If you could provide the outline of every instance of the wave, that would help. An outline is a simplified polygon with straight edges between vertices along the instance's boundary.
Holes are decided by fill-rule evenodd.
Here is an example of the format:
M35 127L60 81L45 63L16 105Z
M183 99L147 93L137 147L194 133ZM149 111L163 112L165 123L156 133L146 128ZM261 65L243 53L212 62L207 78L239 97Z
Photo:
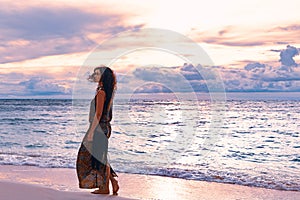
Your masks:
M235 184L254 187L259 187L263 188L280 190L291 191L300 191L300 182L286 182L274 179L269 178L263 175L254 177L249 174L240 172L230 172L220 171L208 170L204 173L200 171L194 170L183 169L175 168L145 168L147 169L123 170L116 170L117 173L128 173L133 174L152 175L170 177L174 178L178 178L188 180L202 181L224 183L231 184ZM12 163L10 162L3 162L3 158L0 157L0 164L5 165L30 166L34 166L42 168L68 168L75 169L75 166L66 163L54 164L46 164L35 162L30 162L28 161ZM38 157L40 156L34 155L30 155L33 157Z

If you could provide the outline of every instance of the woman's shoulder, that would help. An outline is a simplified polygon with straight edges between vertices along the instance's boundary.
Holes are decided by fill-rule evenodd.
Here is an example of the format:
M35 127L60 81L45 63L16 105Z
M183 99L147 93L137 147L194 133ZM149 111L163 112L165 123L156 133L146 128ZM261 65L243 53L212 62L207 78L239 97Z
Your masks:
M103 88L102 87L98 87L97 90L97 92L96 96L101 95L105 97L106 95L106 94Z

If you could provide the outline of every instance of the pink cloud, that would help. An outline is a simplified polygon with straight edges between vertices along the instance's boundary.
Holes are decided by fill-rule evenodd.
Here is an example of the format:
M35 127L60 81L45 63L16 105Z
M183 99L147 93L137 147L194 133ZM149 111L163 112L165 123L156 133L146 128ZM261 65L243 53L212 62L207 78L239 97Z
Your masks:
M123 14L110 13L104 9L97 12L97 13L69 6L62 7L48 6L43 7L39 6L30 6L26 7L14 7L14 10L5 8L5 7L0 8L0 63L12 62L35 58L50 55L55 55L86 51L90 50L107 37L120 32L142 26L143 25L128 25L126 21L129 15ZM23 41L22 45L19 41Z
M300 37L299 39L300 31L300 25L295 24L291 25L266 28L257 29L259 28L253 28L231 27L233 26L226 27L220 30L214 31L199 31L195 30L190 33L191 37L197 42L201 43L203 42L211 44L215 44L219 45L239 47L256 46L261 46L279 44L286 44L290 43L295 44L300 44Z

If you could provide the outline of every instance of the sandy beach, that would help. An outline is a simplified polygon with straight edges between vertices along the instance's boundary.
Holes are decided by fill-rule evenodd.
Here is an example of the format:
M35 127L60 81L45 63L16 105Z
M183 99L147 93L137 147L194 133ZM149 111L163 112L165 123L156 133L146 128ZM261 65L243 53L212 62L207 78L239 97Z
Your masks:
M120 190L118 196L112 195L97 195L89 193L94 190L78 189L78 183L75 169L59 168L41 168L30 166L22 166L0 165L0 199L3 200L33 200L52 199L59 200L106 199L171 199L190 199L188 200L201 199L208 200L216 199L233 200L231 199L247 200L262 199L267 200L282 199L295 200L300 199L300 192L275 190L260 188L210 182L186 180L182 179L158 176L142 175L119 173Z

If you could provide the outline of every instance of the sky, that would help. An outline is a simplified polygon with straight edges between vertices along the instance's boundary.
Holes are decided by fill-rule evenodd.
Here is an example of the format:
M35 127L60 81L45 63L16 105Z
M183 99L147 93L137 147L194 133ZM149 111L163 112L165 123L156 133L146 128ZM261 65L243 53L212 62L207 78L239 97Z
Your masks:
M273 0L262 0L194 1L190 0L180 1L142 1L138 0L84 1L15 1L0 0L0 98L72 98L73 94L93 93L95 85L87 82L86 78L96 65L107 64L117 73L119 93L198 92L224 91L229 92L300 92L300 11L299 13L300 1L294 0L279 1ZM192 48L195 44L201 48L200 57Z

